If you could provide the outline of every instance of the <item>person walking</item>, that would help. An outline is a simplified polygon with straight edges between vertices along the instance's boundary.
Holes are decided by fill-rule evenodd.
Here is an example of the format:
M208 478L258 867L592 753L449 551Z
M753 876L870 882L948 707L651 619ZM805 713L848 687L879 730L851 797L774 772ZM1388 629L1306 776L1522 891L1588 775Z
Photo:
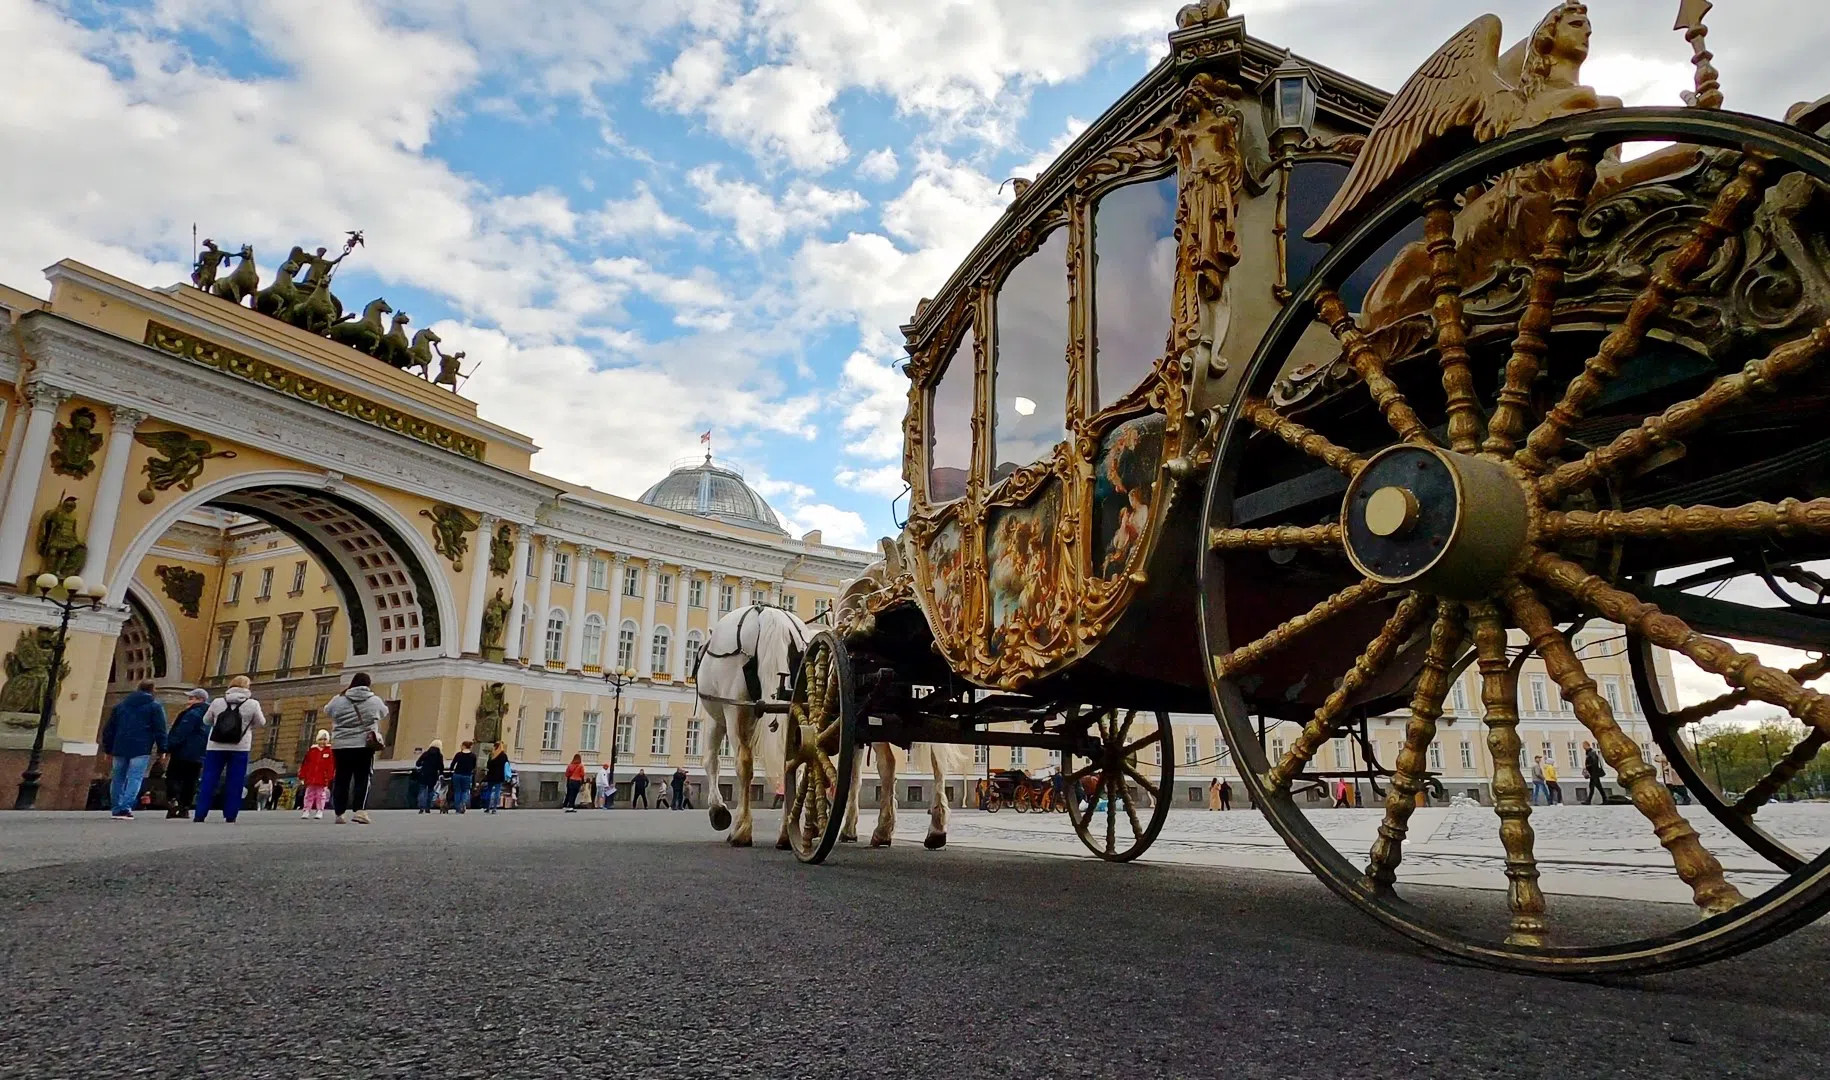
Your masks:
M1692 801L1685 785L1667 758L1660 756L1656 760L1661 782L1668 790L1676 801L1682 805L1690 805Z
M1347 808L1351 805L1349 801L1348 787L1346 780L1342 778L1337 780L1335 785L1332 808Z
M586 778L586 770L582 760L582 754L575 754L565 771L565 783L566 791L562 806L565 813L576 813L578 796Z
M463 741L459 752L450 760L451 780L450 803L457 813L464 814L468 809L477 766L477 757L471 741Z
M494 745L486 766L485 777L485 813L494 814L499 810L508 775L509 759L504 744L498 740Z
M1591 742L1586 741L1582 744L1584 749L1584 774L1589 782L1584 793L1583 802L1588 805L1599 805L1605 803L1606 795L1602 782L1605 776L1604 766L1602 758Z
M443 773L445 764L441 740L434 738L418 757L415 764L415 775L419 783L418 811L422 814L430 813L435 802L439 781Z
M252 809L258 812L269 809L274 786L270 778L263 776L253 786L254 797Z
M252 696L250 679L245 675L234 676L226 692L210 704L204 719L211 729L200 778L200 790L193 821L200 823L205 821L218 796L222 798L223 821L232 824L237 820L246 786L246 773L255 729L266 726L267 721L260 705Z
M356 824L370 824L366 802L375 753L385 746L379 727L388 715L386 704L373 693L369 673L357 672L352 677L348 687L329 701L325 711L331 722L331 743L335 768L332 796L335 823L345 823L347 813Z
M136 690L115 705L102 729L99 742L101 751L112 758L110 795L112 820L131 820L149 769L155 757L165 752L167 745L167 719L164 709L153 694L155 684L149 680L139 683Z
M1211 779L1207 794L1207 806L1210 811L1216 811L1220 810L1219 793L1220 780L1216 777Z
M602 809L611 809L613 804L615 792L615 783L613 773L608 763L600 763L597 775L597 792L600 804Z
M644 770L639 769L632 782L632 788L631 809L639 802L645 808L649 807L647 793L649 782Z
M314 744L308 751L299 768L299 779L304 788L302 818L321 819L323 811L329 802L331 786L335 778L335 766L329 731L321 729L316 733Z
M676 810L685 809L685 789L687 774L683 767L677 767L671 779L671 789L670 808Z
M1534 756L1531 777L1531 804L1536 805L1543 805L1548 803L1549 797L1544 770L1544 764L1542 756Z
M1230 786L1230 782L1222 781L1219 787L1219 797L1220 809L1223 811L1230 811L1232 794Z
M1543 769L1547 794L1547 805L1561 805L1564 800L1558 779L1558 775L1553 755L1547 755L1544 760Z
M205 753L210 729L203 720L209 705L208 692L200 688L190 690L187 695L187 705L173 722L168 734L165 776L168 819L188 816L193 808L197 793L198 779Z

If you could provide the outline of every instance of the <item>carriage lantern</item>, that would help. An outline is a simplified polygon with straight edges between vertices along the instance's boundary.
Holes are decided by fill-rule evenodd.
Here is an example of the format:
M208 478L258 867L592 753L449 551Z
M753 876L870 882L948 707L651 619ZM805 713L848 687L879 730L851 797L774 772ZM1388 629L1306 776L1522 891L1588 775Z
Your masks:
M1272 73L1269 80L1272 91L1272 142L1279 146L1300 143L1312 133L1316 111L1317 85L1314 72L1287 53L1282 62Z

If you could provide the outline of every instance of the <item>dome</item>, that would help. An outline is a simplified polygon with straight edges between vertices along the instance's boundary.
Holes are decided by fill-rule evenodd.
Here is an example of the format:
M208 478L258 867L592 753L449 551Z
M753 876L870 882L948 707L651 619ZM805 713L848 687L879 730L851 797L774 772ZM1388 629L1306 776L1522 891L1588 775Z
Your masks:
M786 531L763 497L747 485L738 469L728 464L714 461L709 454L703 459L676 464L667 476L647 490L640 498L640 503L713 519L730 524L786 535Z

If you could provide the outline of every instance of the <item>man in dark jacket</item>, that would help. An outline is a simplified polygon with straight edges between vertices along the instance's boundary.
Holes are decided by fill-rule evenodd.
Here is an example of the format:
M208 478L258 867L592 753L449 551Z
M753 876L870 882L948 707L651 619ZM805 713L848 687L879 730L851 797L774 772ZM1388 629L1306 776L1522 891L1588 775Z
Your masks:
M167 740L168 756L165 775L168 813L167 818L187 816L193 809L203 757L206 750L210 728L204 719L209 703L209 694L204 689L192 689L188 694L187 705L173 723Z
M686 795L686 788L687 774L683 767L678 767L671 779L671 791L670 808L677 810L688 808L688 801Z
M632 810L638 801L644 808L648 808L647 790L649 785L649 781L644 770L639 769L632 783L632 793L630 805Z
M153 695L154 683L150 680L139 683L138 688L115 706L103 728L99 748L112 758L111 796L112 818L116 820L132 820L133 810L154 755L164 751L167 743L166 715L163 708Z
M1583 745L1584 751L1584 773L1588 780L1588 785L1583 798L1584 804L1597 805L1605 804L1606 794L1602 782L1605 775L1602 757L1592 743L1585 741Z
M450 804L461 815L466 812L469 805L474 776L477 769L477 758L471 741L464 741L459 752L453 756L450 764L451 776L451 787Z

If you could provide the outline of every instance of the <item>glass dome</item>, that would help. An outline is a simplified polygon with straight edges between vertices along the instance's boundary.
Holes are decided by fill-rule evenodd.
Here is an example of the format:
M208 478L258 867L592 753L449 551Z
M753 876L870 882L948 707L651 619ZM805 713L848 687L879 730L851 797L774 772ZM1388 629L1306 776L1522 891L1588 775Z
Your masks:
M730 524L786 535L786 531L764 498L745 483L741 471L729 463L715 462L708 453L704 458L676 464L667 476L651 487L639 498L641 503L713 519Z

